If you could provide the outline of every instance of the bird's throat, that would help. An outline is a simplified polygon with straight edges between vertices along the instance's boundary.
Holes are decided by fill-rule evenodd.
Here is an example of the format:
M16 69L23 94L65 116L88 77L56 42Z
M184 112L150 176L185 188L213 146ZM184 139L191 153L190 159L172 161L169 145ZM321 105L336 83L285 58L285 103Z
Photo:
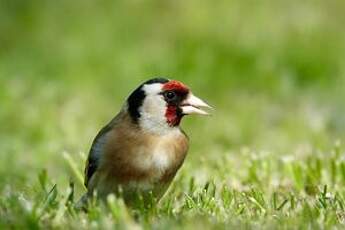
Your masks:
M180 110L177 106L171 105L170 104L167 108L165 116L166 116L167 122L170 125L168 126L174 127L179 125L183 116L182 113L181 108Z

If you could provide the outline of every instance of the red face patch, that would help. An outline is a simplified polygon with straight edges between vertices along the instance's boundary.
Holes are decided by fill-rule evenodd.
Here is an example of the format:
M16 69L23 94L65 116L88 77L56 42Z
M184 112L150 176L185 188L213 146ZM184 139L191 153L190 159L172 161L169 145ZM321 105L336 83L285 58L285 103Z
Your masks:
M171 126L178 126L180 124L182 117L183 116L179 116L177 111L177 107L175 106L168 106L166 112L167 123Z
M167 108L166 113L165 115L167 119L167 123L171 126L178 126L183 116L181 112L179 112L180 108L178 106L181 101L185 99L185 98L189 93L190 91L188 87L181 82L174 80L168 82L163 85L163 91L173 91L175 94L174 100L172 101L167 100Z
M169 82L164 84L163 86L163 90L165 91L172 90L170 91L175 91L184 93L188 93L189 92L189 88L181 82L174 80L170 81Z

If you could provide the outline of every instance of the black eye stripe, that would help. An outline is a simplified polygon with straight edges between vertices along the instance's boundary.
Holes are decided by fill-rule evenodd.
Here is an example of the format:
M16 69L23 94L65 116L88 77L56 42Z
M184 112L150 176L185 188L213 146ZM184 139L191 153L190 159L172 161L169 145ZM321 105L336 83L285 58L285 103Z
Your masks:
M185 100L188 94L184 93L181 93L177 91L166 91L162 93L163 96L165 101L169 104L174 105L178 105L184 100Z

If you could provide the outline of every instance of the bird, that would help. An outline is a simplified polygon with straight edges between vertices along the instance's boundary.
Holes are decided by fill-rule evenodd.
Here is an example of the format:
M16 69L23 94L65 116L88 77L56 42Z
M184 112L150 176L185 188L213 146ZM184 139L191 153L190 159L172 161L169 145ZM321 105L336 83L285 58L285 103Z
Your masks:
M189 87L179 81L160 77L148 80L135 89L126 100L120 111L107 125L102 128L93 141L87 160L84 174L87 191L80 202L84 203L96 194L97 198L106 199L108 195L114 194L122 197L126 205L133 206L138 202L138 196L145 205L154 199L157 203L166 192L185 159L189 148L189 138L180 126L181 121L184 116L193 114L210 115L204 109L213 108L192 93Z

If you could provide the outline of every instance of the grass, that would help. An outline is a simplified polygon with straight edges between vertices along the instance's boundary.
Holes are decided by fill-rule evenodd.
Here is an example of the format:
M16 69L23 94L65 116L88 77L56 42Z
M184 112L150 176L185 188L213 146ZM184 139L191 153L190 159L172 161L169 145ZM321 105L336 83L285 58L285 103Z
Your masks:
M97 4L91 1L43 1L1 0L0 6L0 229L36 229L45 228L98 229L127 228L162 229L217 228L314 229L343 228L345 215L345 141L345 62L344 2L340 0L326 2L319 0L302 2L298 1L209 1L116 1L104 0ZM110 197L105 204L92 202L88 213L73 210L74 204L85 190L82 184L82 171L91 142L98 130L115 115L129 93L142 81L154 76L167 76L183 81L191 87L196 95L206 99L216 110L211 118L186 117L182 125L191 138L191 148L185 163L164 199L148 209L128 210L120 198Z
M110 196L106 204L92 202L88 213L81 212L74 210L74 185L62 188L51 182L46 170L41 171L29 190L30 195L14 190L9 185L4 189L0 201L0 210L2 215L1 226L5 228L59 228L63 226L70 228L111 228L115 226L120 228L139 227L162 229L174 229L199 226L209 228L221 228L238 227L253 228L258 227L290 229L295 228L322 228L341 227L344 221L345 209L344 191L345 171L345 163L341 156L341 147L337 145L326 154L308 155L300 159L276 157L266 153L256 153L246 149L241 153L248 156L248 160L242 166L235 157L228 157L201 164L201 169L215 178L207 178L204 184L198 183L198 178L188 174L186 170L180 175L166 196L158 206L154 202L150 208L139 208L135 210L128 210L121 199ZM236 166L241 168L246 167L241 172L242 176L232 172ZM237 180L225 181L228 177L227 172ZM207 170L202 169L207 166Z

